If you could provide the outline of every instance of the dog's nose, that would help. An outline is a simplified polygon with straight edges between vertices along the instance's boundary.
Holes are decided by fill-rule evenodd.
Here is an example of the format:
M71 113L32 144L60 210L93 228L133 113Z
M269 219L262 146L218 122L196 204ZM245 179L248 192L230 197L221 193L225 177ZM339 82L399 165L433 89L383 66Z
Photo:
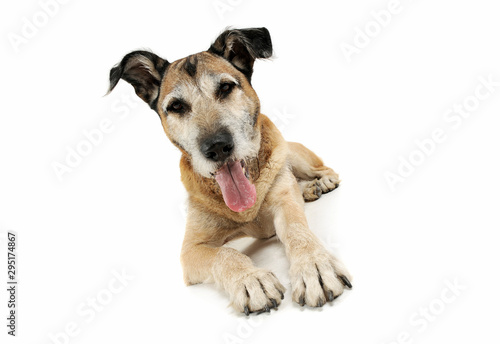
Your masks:
M232 135L226 132L222 132L217 134L202 141L200 149L203 155L208 159L216 162L225 160L232 153L234 146Z

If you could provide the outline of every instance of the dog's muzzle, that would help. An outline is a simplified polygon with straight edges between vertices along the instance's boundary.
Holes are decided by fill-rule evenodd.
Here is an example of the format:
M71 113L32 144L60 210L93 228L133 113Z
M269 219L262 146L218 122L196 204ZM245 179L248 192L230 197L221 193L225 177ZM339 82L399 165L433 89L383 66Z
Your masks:
M200 147L202 154L208 159L215 162L223 162L230 156L233 151L234 147L234 142L231 134L226 131L222 131L206 139L202 140Z
M203 155L209 160L219 163L219 168L215 173L215 178L221 190L225 204L232 210L236 212L242 212L252 207L256 201L256 190L255 185L251 183L248 171L247 172L245 160L235 160L230 158L234 148L234 143L232 135L226 130L223 130L200 141L200 149Z

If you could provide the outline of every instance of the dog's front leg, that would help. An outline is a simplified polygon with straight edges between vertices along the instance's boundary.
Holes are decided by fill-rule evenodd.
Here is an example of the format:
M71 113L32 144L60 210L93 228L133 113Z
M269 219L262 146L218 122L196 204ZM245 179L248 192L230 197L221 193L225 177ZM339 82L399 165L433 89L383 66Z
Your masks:
M294 176L288 169L284 168L268 197L274 216L274 223L277 235L284 245L287 256L290 262L290 274L292 289L292 300L302 305L306 304L313 307L320 307L342 294L345 286L351 287L350 281L351 277L341 262L325 249L318 239L309 229L303 207L304 202L300 189Z
M194 221L189 221L182 249L181 258L185 281L187 285L206 282L214 282L225 290L229 295L232 306L238 311L248 314L252 312L260 313L275 308L281 303L285 289L273 273L269 271L255 267L249 257L232 248L222 246L223 241L218 242L207 228L193 227ZM205 240L210 238L210 244ZM219 230L212 233L220 233Z

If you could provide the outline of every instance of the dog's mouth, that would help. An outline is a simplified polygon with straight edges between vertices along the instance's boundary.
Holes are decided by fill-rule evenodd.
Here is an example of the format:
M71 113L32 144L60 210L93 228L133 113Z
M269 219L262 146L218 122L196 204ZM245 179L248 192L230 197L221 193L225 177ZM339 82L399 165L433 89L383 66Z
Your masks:
M221 189L224 201L230 209L236 212L242 212L252 207L256 201L256 190L255 185L250 182L250 175L244 160L238 161L230 161L224 164L215 174L215 178Z

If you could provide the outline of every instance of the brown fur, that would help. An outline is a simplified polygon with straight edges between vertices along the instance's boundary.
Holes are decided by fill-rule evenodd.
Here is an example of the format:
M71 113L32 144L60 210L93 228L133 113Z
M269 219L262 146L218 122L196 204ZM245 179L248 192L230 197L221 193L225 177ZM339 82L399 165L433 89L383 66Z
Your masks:
M343 293L344 286L350 287L350 275L341 262L326 250L308 227L303 208L304 201L312 201L337 187L339 182L338 175L310 150L298 143L286 142L277 128L266 116L260 113L260 101L250 83L254 59L270 56L272 51L268 30L262 29L229 30L222 33L209 50L170 63L149 52L139 51L128 54L110 73L111 91L121 77L132 84L139 96L158 112L165 132L169 138L182 152L180 167L182 181L189 195L188 215L181 257L185 281L188 285L213 281L227 292L234 308L244 313L267 311L280 305L285 289L272 272L255 267L248 256L224 245L230 241L244 236L267 238L276 235L283 244L290 263L292 299L299 304L319 307ZM250 180L256 186L256 203L250 208L241 212L232 212L225 203L219 186L213 177L213 171L206 171L214 162L205 161L206 156L200 156L198 143L203 136L216 133L229 124L239 126L233 130L239 134L240 145L256 156L244 156ZM215 83L223 84L223 77L234 81L236 90L224 102L215 96ZM172 101L180 101L189 103L189 113L184 114L166 109ZM247 140L241 145L241 137Z
M250 209L241 213L237 213L230 210L223 201L222 194L219 187L213 178L205 178L195 173L190 165L188 156L183 155L181 159L181 179L185 187L189 194L190 202L196 204L199 208L204 208L226 219L239 223L246 223L254 220L258 213L261 205L270 187L281 167L285 163L287 150L286 145L281 135L275 126L266 116L262 114L258 117L257 124L261 129L261 146L258 159L259 175L253 182L257 190L257 200L255 205Z

